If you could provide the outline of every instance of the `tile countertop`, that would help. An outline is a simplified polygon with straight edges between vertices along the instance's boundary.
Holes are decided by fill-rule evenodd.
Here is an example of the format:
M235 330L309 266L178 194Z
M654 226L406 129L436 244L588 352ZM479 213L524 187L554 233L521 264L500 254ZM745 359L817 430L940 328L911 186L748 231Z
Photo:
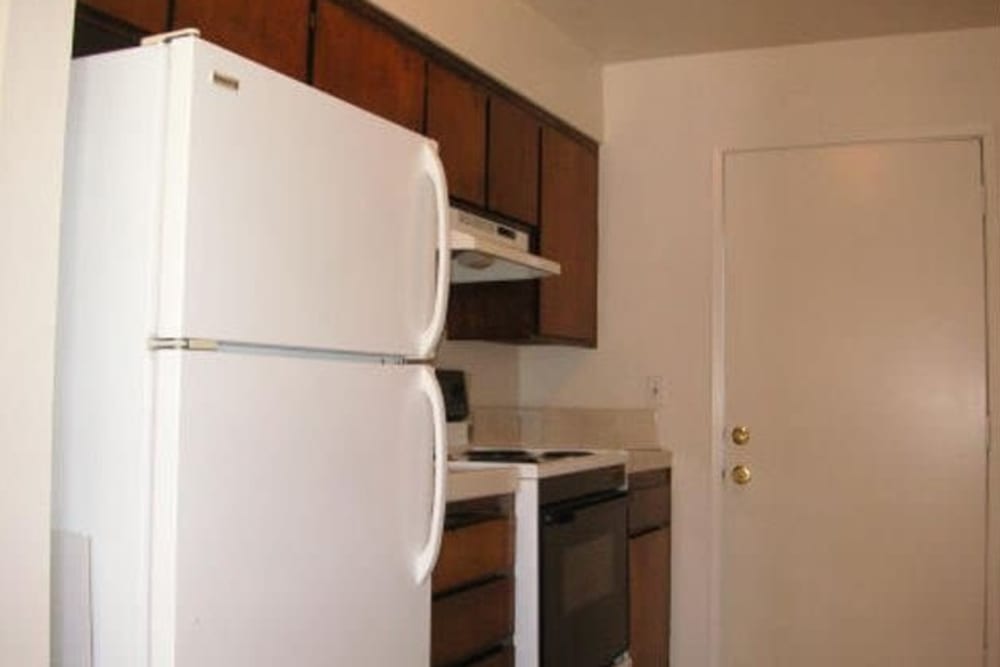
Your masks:
M626 469L628 474L630 474L672 467L672 452L660 449L626 449L627 457Z
M513 467L503 466L493 466L488 469L460 469L449 462L449 470L447 484L447 502L453 502L514 493L517 487L517 473Z

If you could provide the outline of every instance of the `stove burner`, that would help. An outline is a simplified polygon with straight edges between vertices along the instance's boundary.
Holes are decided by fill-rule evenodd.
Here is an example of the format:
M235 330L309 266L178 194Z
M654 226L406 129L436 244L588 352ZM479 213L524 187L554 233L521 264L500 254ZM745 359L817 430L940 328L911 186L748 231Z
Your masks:
M492 462L529 463L537 464L545 462L592 455L593 452L573 450L556 450L541 452L519 449L484 449L482 450L473 450L466 453L466 459L470 461Z
M559 460L567 458L574 458L592 455L594 453L589 451L569 450L555 450L543 452L539 457L543 460Z

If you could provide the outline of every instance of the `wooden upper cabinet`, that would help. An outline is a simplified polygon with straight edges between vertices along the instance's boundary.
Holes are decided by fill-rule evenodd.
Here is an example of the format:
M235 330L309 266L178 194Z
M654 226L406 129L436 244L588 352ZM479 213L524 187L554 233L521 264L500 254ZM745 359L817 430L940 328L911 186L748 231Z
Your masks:
M444 164L451 196L479 206L485 206L486 169L487 95L483 88L434 62L428 65L427 81L426 134L438 142L441 159Z
M570 340L596 347L597 334L598 162L597 150L570 137L554 128L544 127L542 134L541 217L541 254L561 263L561 276L540 280L539 328L544 337Z
M173 29L194 27L199 29L203 38L282 73L304 81L307 75L310 0L269 0L265 2L258 0L174 0Z
M168 0L81 0L81 4L120 20L148 33L159 33L167 30L168 8Z
M492 96L490 100L489 123L488 194L488 208L493 211L528 224L538 224L539 121L524 109L498 96Z
M425 75L425 59L422 53L368 18L329 0L318 0L316 29L314 45L313 84L342 99L415 131L423 131Z

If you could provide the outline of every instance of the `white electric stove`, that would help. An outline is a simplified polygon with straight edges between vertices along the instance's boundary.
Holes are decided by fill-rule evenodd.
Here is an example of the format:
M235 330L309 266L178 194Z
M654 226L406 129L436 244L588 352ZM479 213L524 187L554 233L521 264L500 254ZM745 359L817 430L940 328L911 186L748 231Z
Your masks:
M626 455L623 451L571 449L522 449L477 447L456 454L452 469L478 469L499 466L515 467L519 478L516 500L515 654L518 667L558 666L598 667L630 665L628 654L628 620Z

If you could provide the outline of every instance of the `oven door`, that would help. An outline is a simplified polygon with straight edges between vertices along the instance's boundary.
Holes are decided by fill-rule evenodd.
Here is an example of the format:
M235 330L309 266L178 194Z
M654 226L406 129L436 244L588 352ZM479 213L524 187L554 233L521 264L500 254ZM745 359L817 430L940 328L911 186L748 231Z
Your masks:
M543 666L603 667L610 664L627 649L628 637L627 524L627 495L622 491L589 499L580 499L542 507L541 544L541 653Z

